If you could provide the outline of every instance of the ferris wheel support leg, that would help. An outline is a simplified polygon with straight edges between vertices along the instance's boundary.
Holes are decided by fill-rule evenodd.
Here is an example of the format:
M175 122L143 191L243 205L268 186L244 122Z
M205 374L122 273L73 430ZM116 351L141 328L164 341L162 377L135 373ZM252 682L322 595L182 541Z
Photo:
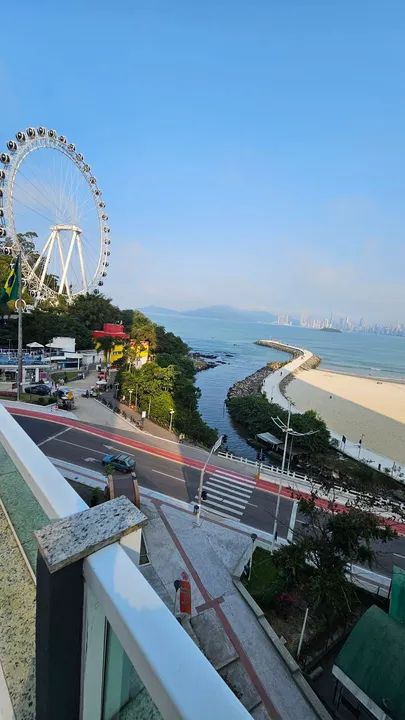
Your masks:
M83 290L87 291L87 282L85 272L84 262L82 248L82 244L80 235L78 235L77 238L77 244L79 259L81 270L82 277L83 281Z
M61 239L58 231L57 234L57 241L60 260L62 272L63 274L65 271L65 261L63 253ZM66 288L68 297L70 298L71 294L70 292L70 288L68 284L66 284Z
M26 281L30 281L34 275L39 265L45 254L48 249L53 237L54 233L52 230L52 232L44 246L36 261L29 274Z
M62 295L64 286L68 287L67 279L67 275L72 256L73 251L77 236L77 232L73 231L72 237L70 243L66 259L66 262L63 271L61 281L60 280L59 293L57 294Z
M56 238L56 232L53 230L50 240L44 265L42 272L39 286L38 291L38 295L40 296L47 272L51 257L53 248Z

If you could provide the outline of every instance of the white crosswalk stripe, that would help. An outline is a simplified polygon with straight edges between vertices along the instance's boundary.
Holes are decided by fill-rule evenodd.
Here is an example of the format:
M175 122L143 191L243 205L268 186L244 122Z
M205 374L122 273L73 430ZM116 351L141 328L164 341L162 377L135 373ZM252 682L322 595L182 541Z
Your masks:
M207 474L202 488L208 492L207 499L202 501L202 506L208 512L225 517L229 517L238 522L241 518L245 510L256 484L255 480L248 478L244 479L228 474L224 471Z

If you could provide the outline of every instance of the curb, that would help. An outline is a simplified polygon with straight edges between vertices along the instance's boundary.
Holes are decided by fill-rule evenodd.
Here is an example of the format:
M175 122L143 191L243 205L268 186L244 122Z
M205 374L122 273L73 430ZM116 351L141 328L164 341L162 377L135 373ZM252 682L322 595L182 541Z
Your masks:
M294 658L282 642L264 615L263 611L255 601L240 580L240 575L246 563L250 556L251 551L250 547L242 556L236 567L232 576L232 580L235 586L241 595L253 612L268 638L286 665L300 691L312 708L320 720L332 720L331 716L310 686L303 674L300 667ZM254 548L261 547L268 550L270 547L261 541L255 541Z

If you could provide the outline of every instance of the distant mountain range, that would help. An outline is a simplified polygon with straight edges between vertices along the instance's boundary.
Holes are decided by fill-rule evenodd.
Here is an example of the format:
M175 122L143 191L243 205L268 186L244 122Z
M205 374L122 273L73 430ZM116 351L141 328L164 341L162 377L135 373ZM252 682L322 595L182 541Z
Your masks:
M190 310L179 311L158 306L151 305L139 309L146 315L152 315L181 316L194 317L196 316L224 320L259 322L273 322L278 319L276 314L267 311L253 310L248 310L240 309L225 305L216 305Z

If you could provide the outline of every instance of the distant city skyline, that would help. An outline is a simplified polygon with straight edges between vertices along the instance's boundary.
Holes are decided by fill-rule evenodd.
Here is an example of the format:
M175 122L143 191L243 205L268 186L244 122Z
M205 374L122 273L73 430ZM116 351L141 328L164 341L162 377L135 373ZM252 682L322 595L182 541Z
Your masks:
M3 100L0 142L2 150L18 130L43 124L64 134L85 154L104 193L111 230L111 267L102 290L122 307L156 304L188 308L215 303L271 308L277 313L296 308L308 315L321 309L328 315L367 317L370 323L405 322L405 133L405 96L402 89L405 66L405 4L394 1L383 7L380 2L303 3L296 0L274 3L232 1L196 3L173 2L135 3L125 0L118 4L71 1L69 8L43 0L40 13L33 3L23 2L24 22L18 24L18 53L15 46L15 9L9 4L1 10L5 34L0 69Z
M243 308L224 305L206 306L194 308L177 308L152 305L140 308L147 314L168 314L207 315L217 318L233 320L250 320L254 322L266 322L277 325L287 325L305 327L316 329L335 329L346 331L405 336L405 323L400 322L374 323L363 317L354 318L350 316L339 316L331 314L326 316L320 312L312 314L305 314L297 312L287 313L277 313L261 308Z

